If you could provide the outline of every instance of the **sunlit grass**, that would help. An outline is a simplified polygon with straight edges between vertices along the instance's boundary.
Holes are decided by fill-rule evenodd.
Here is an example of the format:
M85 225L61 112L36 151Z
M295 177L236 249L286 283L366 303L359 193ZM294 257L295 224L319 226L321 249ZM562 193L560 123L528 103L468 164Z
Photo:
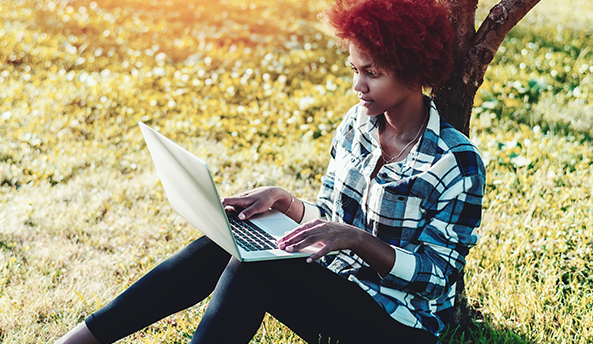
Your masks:
M202 234L171 211L136 123L141 119L208 161L223 196L260 185L281 185L303 198L313 200L327 162L330 134L357 97L350 91L351 79L345 52L338 50L314 18L325 1L141 1L137 0L101 1L2 0L0 6L0 220L0 339L4 343L35 343L52 341L118 294L154 266ZM592 239L593 234L591 108L593 63L592 38L593 3L582 0L559 3L544 0L508 37L487 73L484 85L477 93L471 138L480 148L487 165L488 180L481 241L467 259L466 290L480 327L467 334L451 329L441 340L446 343L588 343L593 341ZM139 332L121 343L187 343L206 305L202 303ZM253 343L299 343L299 338L272 318L266 318Z

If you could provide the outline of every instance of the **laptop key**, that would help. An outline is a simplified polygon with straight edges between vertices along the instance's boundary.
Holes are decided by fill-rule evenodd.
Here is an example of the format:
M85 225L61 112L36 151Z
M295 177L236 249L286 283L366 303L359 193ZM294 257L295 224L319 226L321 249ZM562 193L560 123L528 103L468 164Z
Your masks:
M248 220L242 221L237 218L235 213L229 213L228 216L229 221L233 234L238 245L247 251L254 251L274 249L277 248L277 243L273 236L263 230L252 223Z

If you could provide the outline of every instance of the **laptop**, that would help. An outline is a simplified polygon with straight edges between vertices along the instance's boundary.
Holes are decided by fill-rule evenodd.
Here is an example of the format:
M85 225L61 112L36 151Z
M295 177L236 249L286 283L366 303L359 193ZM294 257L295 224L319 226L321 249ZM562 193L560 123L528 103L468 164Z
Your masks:
M245 221L239 220L233 212L227 213L222 204L211 174L208 165L203 161L161 134L143 123L138 122L168 199L174 211L237 259L244 262L289 258L307 257L321 248L321 245L311 246L301 251L289 253L276 247L275 241L289 231L299 226L292 219L277 211L271 209L264 213L256 215Z

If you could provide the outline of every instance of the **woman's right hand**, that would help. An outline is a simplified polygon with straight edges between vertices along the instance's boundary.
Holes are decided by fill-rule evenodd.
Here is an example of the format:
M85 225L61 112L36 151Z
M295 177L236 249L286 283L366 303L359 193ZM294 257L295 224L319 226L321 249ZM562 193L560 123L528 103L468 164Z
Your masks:
M292 195L285 190L279 187L261 187L229 197L223 198L221 201L225 208L231 208L238 212L239 212L238 219L245 220L257 214L262 213L272 208L284 213L288 210L294 200Z

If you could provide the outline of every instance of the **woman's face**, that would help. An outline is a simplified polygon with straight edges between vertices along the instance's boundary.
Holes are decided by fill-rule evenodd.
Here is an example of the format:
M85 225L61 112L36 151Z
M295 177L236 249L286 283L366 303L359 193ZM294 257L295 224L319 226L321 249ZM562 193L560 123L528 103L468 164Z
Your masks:
M398 107L402 106L408 98L413 92L402 79L393 74L387 74L381 71L373 65L373 60L355 46L351 44L349 49L350 55L349 60L354 73L353 78L353 88L357 93L366 115L371 116L375 116L392 111L397 114Z

